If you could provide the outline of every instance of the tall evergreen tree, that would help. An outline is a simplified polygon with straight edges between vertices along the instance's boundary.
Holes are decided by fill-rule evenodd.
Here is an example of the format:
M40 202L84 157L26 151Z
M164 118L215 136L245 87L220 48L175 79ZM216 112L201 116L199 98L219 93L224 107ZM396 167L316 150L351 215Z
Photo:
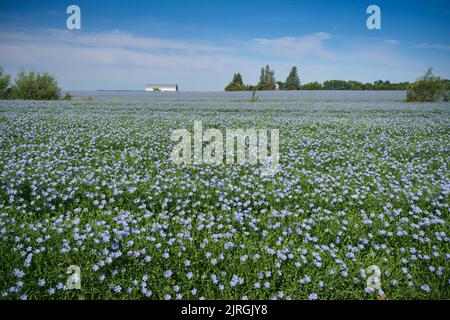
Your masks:
M260 81L258 85L258 89L262 89L266 82L266 73L264 68L261 68L260 79Z
M11 77L7 74L4 74L3 69L4 68L0 68L0 99L3 99L8 97L8 91L10 90L9 86Z
M241 74L239 73L237 73L235 81L236 85L240 86L238 87L242 87L244 86Z
M245 90L245 87L243 83L242 77L240 73L236 73L238 74L234 74L232 81L225 87L225 91L236 91Z
M268 87L270 83L271 77L271 70L269 66L270 65L266 65L265 70L265 85Z
M296 66L293 66L286 80L284 88L286 90L300 90L300 82Z
M275 75L273 70L270 69L269 65L266 65L266 67L261 69L260 81L258 85L258 89L261 90L271 90L275 89L276 83Z

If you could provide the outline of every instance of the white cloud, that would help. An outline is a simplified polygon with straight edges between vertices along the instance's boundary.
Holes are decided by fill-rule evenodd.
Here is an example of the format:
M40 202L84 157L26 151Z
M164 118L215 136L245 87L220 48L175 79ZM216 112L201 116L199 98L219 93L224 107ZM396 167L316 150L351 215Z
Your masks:
M330 39L331 37L327 32L320 32L299 37L285 37L273 39L253 39L255 47L259 52L284 56L289 57L316 57L328 59L333 59L333 54L325 48L324 43L325 41Z
M200 41L186 41L139 36L117 30L106 32L97 33L79 32L66 30L48 29L36 34L32 34L21 32L0 32L0 40L9 41L23 41L35 43L43 43L47 44L56 43L66 43L75 46L110 47L153 50L164 49L191 52L199 51L204 52L224 52L232 50L232 48L216 46Z
M274 70L278 80L284 81L292 65L298 66L302 82L319 81L330 79L350 79L362 81L373 81L380 78L395 81L414 80L431 62L400 53L397 40L379 40L375 43L371 41L353 39L350 43L342 42L331 50L327 43L331 36L323 32L297 37L284 37L273 39L256 39L240 42L234 42L229 46L224 46L211 42L179 40L139 36L119 31L96 33L61 30L40 30L32 33L0 31L0 64L9 74L15 74L20 67L41 72L47 71L56 75L62 89L141 89L148 82L162 82L179 83L181 90L221 90L231 79L233 73L238 72L242 74L245 83L257 84L260 68L268 63ZM439 69L449 73L448 63ZM433 66L440 66L434 62Z
M231 78L235 71L249 74L267 62L256 59L246 59L236 54L232 48L199 41L185 41L138 36L118 31L99 33L77 32L54 30L42 30L37 33L11 32L0 32L0 66L4 66L6 71L14 75L19 68L32 69L41 72L47 71L56 75L59 83L65 89L140 89L147 82L177 82L183 90L221 90Z
M385 40L384 43L384 44L391 45L395 45L399 44L399 41L394 39L387 39L389 40Z
M450 45L442 44L437 44L423 43L416 46L417 48L430 49L435 49L450 50Z

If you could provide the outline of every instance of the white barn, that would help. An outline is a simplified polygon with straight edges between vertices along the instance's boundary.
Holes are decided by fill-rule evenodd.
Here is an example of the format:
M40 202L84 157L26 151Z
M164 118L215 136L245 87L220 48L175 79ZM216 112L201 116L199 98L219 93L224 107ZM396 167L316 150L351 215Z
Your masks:
M145 91L152 91L171 92L177 92L178 90L178 85L176 84L147 84L145 87Z

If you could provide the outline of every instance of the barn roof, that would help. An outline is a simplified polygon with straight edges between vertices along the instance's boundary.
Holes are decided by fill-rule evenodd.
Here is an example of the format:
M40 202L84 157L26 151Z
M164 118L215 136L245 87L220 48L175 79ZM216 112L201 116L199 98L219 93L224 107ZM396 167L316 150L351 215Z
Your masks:
M146 84L146 87L175 87L178 85L176 84Z

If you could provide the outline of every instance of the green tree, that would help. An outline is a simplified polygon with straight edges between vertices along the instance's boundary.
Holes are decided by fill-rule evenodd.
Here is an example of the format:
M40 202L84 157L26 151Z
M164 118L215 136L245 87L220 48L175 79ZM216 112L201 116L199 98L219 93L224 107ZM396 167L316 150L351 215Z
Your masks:
M445 93L443 99L445 101L450 101L450 80L448 79L444 79L443 81L442 79L443 86L444 84Z
M269 65L266 65L266 67L261 69L260 80L258 87L259 90L274 90L276 86L276 82L275 75L274 71L270 69Z
M0 99L4 99L9 98L10 90L10 83L11 77L3 72L3 68L0 68Z
M288 76L284 85L284 89L287 90L300 90L300 82L296 66L293 66Z
M351 85L346 81L342 80L328 80L323 83L323 89L326 90L350 90Z
M69 93L68 92L64 95L63 100L69 100L67 101L73 100L73 96Z
M377 90L391 90L393 85L387 80L388 81L378 80L374 82L374 89Z
M234 74L232 81L225 87L225 91L239 91L246 90L247 88L243 83L242 77L240 73L236 73L238 74Z
M60 95L60 89L55 78L47 73L37 74L32 71L27 74L24 70L20 70L17 75L15 83L12 89L12 94L14 99L37 100L55 100L59 99Z
M433 75L431 67L429 68L423 76L419 78L413 83L408 86L407 93L407 102L436 102L442 100L446 100L446 94L445 83L442 79L438 77Z
M446 90L450 90L450 80L448 79L443 79L442 81L444 86Z
M348 84L349 90L363 90L365 85L360 82L351 80L347 82Z
M312 82L302 85L301 88L303 90L322 90L322 85L320 83L316 82Z
M263 84L267 83L266 82L267 77L265 71L264 67L262 68L261 69L260 76L260 80L257 86L259 87L257 88L262 88Z

